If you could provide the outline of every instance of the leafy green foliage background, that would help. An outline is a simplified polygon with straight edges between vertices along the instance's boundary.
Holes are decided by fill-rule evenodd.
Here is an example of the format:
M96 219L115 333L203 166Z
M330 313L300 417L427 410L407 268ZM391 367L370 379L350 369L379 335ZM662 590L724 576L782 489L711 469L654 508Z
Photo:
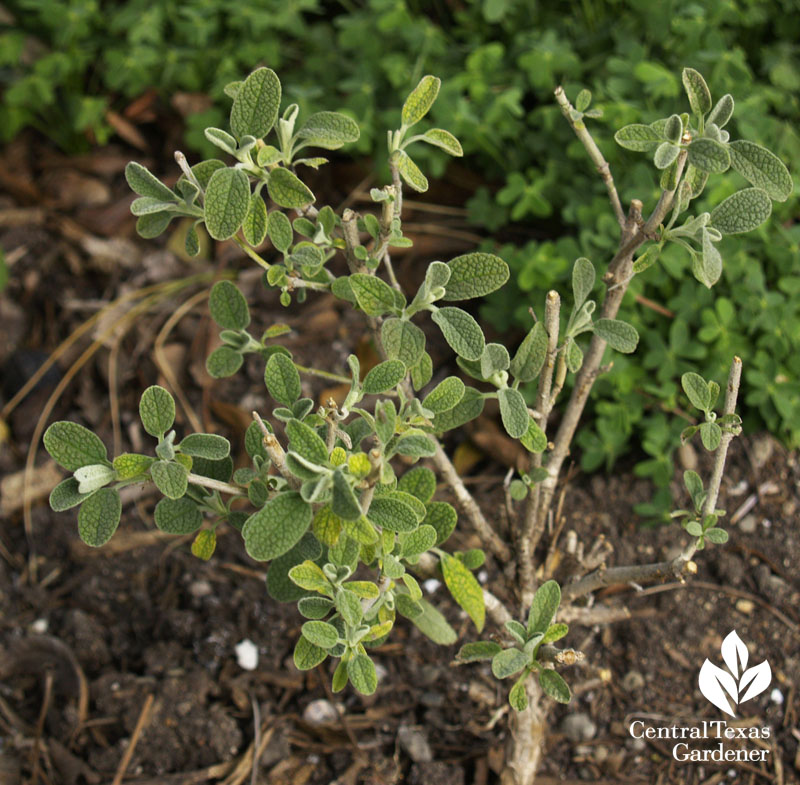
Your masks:
M570 138L551 93L560 81L572 100L584 86L593 92L592 106L604 114L590 126L613 170L623 199L657 197L649 162L613 143L613 128L656 119L670 102L682 105L681 68L687 65L703 71L716 97L731 91L738 101L731 138L746 137L770 147L795 175L800 169L800 98L799 19L791 4L765 0L644 2L531 3L524 0L473 0L457 5L381 0L336 5L304 0L289 4L270 0L231 5L220 0L141 0L101 5L99 0L15 0L4 5L11 18L0 20L0 134L7 140L26 126L35 126L67 150L81 149L88 128L101 143L111 135L103 115L155 87L166 102L176 91L208 92L216 107L188 117L187 145L210 152L202 128L224 125L223 86L261 63L280 71L286 93L297 98L304 116L321 104L350 113L361 125L361 139L348 149L385 158L384 129L397 124L396 95L410 89L424 73L436 73L444 82L430 118L460 138L472 169L481 171L487 182L468 203L472 220L507 243L485 246L509 261L511 284L490 297L483 313L499 331L530 327L527 307L552 286L564 290L575 257L586 256L598 263L612 255L617 229L603 188L576 139ZM615 368L595 386L595 415L579 436L584 468L609 467L634 444L650 456L636 470L664 485L671 474L671 450L681 425L664 412L682 403L678 380L690 368L709 378L723 378L732 353L745 358L743 414L747 431L765 426L796 447L800 442L800 226L795 222L798 199L775 205L776 219L750 235L720 243L725 271L713 294L694 281L686 255L667 246L658 265L634 281L620 316L636 326L642 339L634 357L614 356ZM734 173L727 173L702 195L698 210L716 204L745 183ZM431 175L441 176L448 161L434 150L419 150L418 163ZM673 318L634 302L637 293L672 311Z

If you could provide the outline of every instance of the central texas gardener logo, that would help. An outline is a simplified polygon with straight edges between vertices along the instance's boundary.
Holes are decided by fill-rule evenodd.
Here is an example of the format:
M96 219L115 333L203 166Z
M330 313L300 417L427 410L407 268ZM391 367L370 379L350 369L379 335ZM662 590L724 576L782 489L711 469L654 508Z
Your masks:
M766 660L755 666L747 668L749 654L747 647L734 630L727 635L722 644L721 649L722 658L728 670L722 669L706 659L699 673L699 686L702 693L710 702L734 718L737 705L759 695L768 688L772 677L770 665Z

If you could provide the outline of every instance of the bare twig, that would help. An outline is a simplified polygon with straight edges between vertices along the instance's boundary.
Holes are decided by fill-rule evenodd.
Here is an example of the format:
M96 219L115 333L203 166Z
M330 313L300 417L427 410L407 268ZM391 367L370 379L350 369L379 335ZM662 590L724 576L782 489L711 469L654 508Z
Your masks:
M483 539L483 544L489 548L502 564L508 562L512 556L508 547L494 530L486 519L473 497L466 488L452 463L444 451L441 445L437 442L436 452L432 458L434 464L444 480L451 487L459 505L477 533Z
M638 583L661 578L680 578L686 573L694 574L698 568L692 560L697 550L698 538L693 538L678 556L670 560L654 563L606 568L602 567L572 584L566 586L563 591L564 600L571 600L601 588L615 584ZM714 467L709 481L708 494L702 510L703 517L710 514L715 510L724 469L728 448L734 434L726 431L716 452ZM726 392L723 415L733 414L735 410L741 376L742 362L739 357L734 357L731 367Z
M351 273L364 273L366 269L361 261L355 256L355 248L360 245L360 239L357 224L357 214L349 208L344 211L342 218L342 231L346 247L345 252L347 263Z
M149 719L150 711L155 696L151 693L147 697L141 711L129 743L121 760L111 785L121 785L123 779L131 760L136 747L143 731L146 726Z
M625 226L625 215L609 166L581 118L577 120L573 118L574 109L566 96L562 87L558 86L555 91L555 97L564 116L583 145L606 186L615 216L621 227Z
M289 470L286 463L286 456L284 451L278 440L273 433L271 433L258 413L254 411L251 413L262 431L263 437L262 441L273 464L278 471L287 481L292 488L296 489L300 487L300 482Z

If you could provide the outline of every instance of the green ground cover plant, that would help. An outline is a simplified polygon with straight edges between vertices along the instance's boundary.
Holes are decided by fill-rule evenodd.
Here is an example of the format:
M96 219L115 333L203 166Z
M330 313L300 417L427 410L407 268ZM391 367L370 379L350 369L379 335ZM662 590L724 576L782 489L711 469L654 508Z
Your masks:
M243 444L252 464L234 471L229 440L212 433L176 433L176 404L168 390L152 385L141 396L139 416L154 445L150 453L109 456L102 440L77 422L55 422L46 431L43 444L70 475L53 490L50 501L56 511L78 507L78 534L92 547L111 539L122 516L120 487L151 482L162 495L154 510L155 526L175 535L194 535L192 553L205 560L213 556L218 526L235 527L250 558L269 563L266 589L276 601L295 602L304 621L293 655L297 669L327 667L335 693L349 686L368 696L378 688L374 659L401 616L443 646L457 642L457 631L424 596L419 579L438 574L480 635L489 617L498 630L492 640L466 642L456 658L460 664L488 660L497 679L515 679L508 695L513 711L503 782L523 785L535 781L551 702L569 702L572 693L561 671L583 659L584 653L554 645L570 633L565 618L603 619L603 604L581 609L581 598L607 585L692 575L697 552L729 539L717 504L728 446L742 428L736 409L743 361L732 355L723 398L719 384L689 370L679 378L684 397L699 415L679 438L696 439L714 456L711 476L684 473L689 505L672 513L686 533L680 555L661 563L606 566L607 553L587 543L588 558L561 584L550 578L547 555L555 545L546 528L559 478L593 385L608 369L603 359L636 352L638 331L618 315L625 292L636 277L649 273L666 247L676 246L690 258L695 287L711 287L722 275L721 239L757 229L794 187L782 161L760 145L732 138L726 128L735 108L729 93L713 101L704 77L689 67L681 75L690 111L619 128L615 140L625 148L645 154L655 168L660 194L646 218L638 198L625 211L609 167L588 128L590 95L583 89L572 104L560 87L554 101L600 174L617 227L618 247L599 275L606 293L597 297L598 269L586 256L573 261L569 293L550 292L531 307L538 316L521 342L510 346L488 340L478 321L461 304L502 289L511 276L501 257L480 250L430 264L416 292L403 292L392 267L391 250L412 243L402 230L403 190L426 191L429 183L414 158L427 145L459 158L463 146L449 130L431 126L427 119L440 93L440 79L425 75L403 103L399 126L386 137L392 183L371 191L375 209L362 215L318 204L301 174L327 161L316 154L357 142L360 128L349 116L336 112L303 113L296 103L285 104L276 72L263 67L224 88L232 103L227 130L209 126L204 136L226 156L189 163L184 153L175 153L182 174L172 189L135 161L125 169L140 235L158 237L177 216L195 220L186 237L186 253L197 254L199 225L216 241L231 240L263 270L264 287L279 290L282 304L329 292L362 314L381 361L367 370L352 353L337 379L350 386L344 402L318 405L303 395L301 374L315 374L279 343L283 329L253 324L247 300L232 281L219 281L210 292L209 307L223 344L208 357L207 369L217 379L236 374L248 352L261 356L271 411L255 412ZM497 400L504 430L530 453L530 470L504 483L510 538L504 538L470 494L448 456L442 439L480 415L489 399ZM439 329L462 371L432 385L433 369L422 322ZM693 204L714 177L732 165L750 182L705 212ZM460 517L455 506L435 498L438 485L448 486L466 524L479 535L485 550L451 551L446 547ZM489 552L505 570L498 578L516 605L509 609L474 576ZM522 396L523 384L536 389L532 406ZM571 391L561 411L554 409L571 379Z
M795 171L800 164L798 30L797 14L778 14L767 0L643 3L590 2L579 6L509 0L474 0L458 7L380 0L330 7L311 0L289 5L267 0L236 6L210 0L134 2L102 6L94 0L15 0L0 23L0 132L6 139L32 125L70 151L85 148L87 132L101 143L111 138L106 109L119 110L157 84L164 105L177 92L207 92L215 105L187 118L187 147L208 157L214 149L203 129L224 126L223 87L256 62L264 60L278 69L304 114L320 99L360 122L360 138L346 147L348 153L388 160L383 131L393 121L394 95L409 88L425 71L439 74L446 82L432 111L435 122L446 124L488 182L469 202L471 220L498 239L478 250L499 254L510 267L509 285L490 295L482 313L495 330L527 332L529 303L568 285L574 258L607 256L616 247L616 222L607 214L602 186L587 168L578 142L564 148L558 111L549 97L559 81L572 93L585 86L593 94L589 115L602 110L600 148L617 173L620 192L658 197L647 162L613 143L611 130L630 123L655 121L663 104L677 100L682 89L678 73L689 62L707 74L720 93L735 92L739 106L733 134L772 148ZM675 380L692 368L713 379L725 375L725 359L734 349L749 357L742 390L747 429L767 428L793 447L800 444L800 307L797 261L800 245L796 195L776 205L776 220L736 242L721 241L726 267L713 295L700 291L687 279L691 259L677 245L667 245L649 276L632 281L631 294L657 306L643 308L629 296L621 306L621 317L634 325L642 339L636 364L621 356L593 389L591 424L576 437L584 470L607 469L632 449L638 457L637 474L651 478L660 489L641 513L663 518L669 511L668 481L679 423L672 415L682 394ZM733 167L719 174L695 202L706 213L745 182ZM443 175L448 160L433 149L416 151L415 161L434 178Z

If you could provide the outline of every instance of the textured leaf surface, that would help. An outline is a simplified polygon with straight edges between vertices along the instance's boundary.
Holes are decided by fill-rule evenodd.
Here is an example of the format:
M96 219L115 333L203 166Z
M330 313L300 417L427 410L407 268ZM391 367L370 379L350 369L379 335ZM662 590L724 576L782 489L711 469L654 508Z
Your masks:
M502 651L495 655L492 661L492 672L495 677L499 679L505 679L517 674L524 669L529 662L529 657L522 650L515 648L510 648Z
M406 374L406 366L401 360L388 360L377 365L368 372L363 381L363 389L366 394L378 394L384 392L393 388L400 383Z
M296 602L306 594L306 590L297 585L290 577L290 572L297 566L307 562L320 569L312 560L320 557L322 553L322 548L319 543L310 532L307 532L296 545L284 554L271 561L267 574L267 591L272 598L280 602Z
M700 170L710 173L718 173L723 172L729 168L731 162L731 158L727 147L718 141L708 138L695 139L689 146L688 153L688 161Z
M511 388L505 388L498 391L498 398L500 406L501 419L506 432L513 438L520 438L527 432L528 428L529 415L524 398L519 391Z
M307 460L315 464L324 466L328 461L328 451L325 443L315 430L305 423L292 418L286 425L286 431L290 444L290 448L298 453Z
M485 345L483 354L480 359L481 374L485 378L489 378L498 371L503 371L508 369L510 364L510 357L507 349L499 343L490 343Z
M91 431L76 423L65 421L60 421L50 425L43 436L43 442L47 451L54 460L66 470L72 472L84 466L103 462L107 460L107 450L102 441Z
M173 212L165 211L146 215L139 217L136 224L136 231L143 239L151 239L159 236L165 231L172 219L177 214Z
M406 435L400 438L396 445L395 450L398 454L416 458L425 457L429 457L435 454L436 450L436 445L429 437L422 433Z
M529 416L527 428L520 440L524 447L530 452L539 453L543 452L547 447L547 439L545 434L532 416Z
M714 124L721 129L726 125L732 116L734 111L734 99L729 93L721 97L707 118L707 124Z
M355 521L362 517L361 509L356 496L346 477L341 469L336 469L333 474L333 499L331 508L334 513L345 521Z
M287 552L299 541L310 525L312 516L312 508L295 490L279 494L265 504L261 509L248 518L242 530L248 554L257 561L269 561Z
M687 94L692 111L696 114L701 115L708 113L712 107L712 101L709 89L702 75L694 69L690 68L684 68L682 74L682 81Z
M293 231L291 223L288 217L283 213L278 210L274 210L269 214L268 221L267 230L270 240L275 248L282 253L286 253L292 244L293 238Z
M522 341L510 365L510 373L522 382L530 382L538 376L545 362L548 342L547 332L542 322L537 322Z
M764 190L772 200L785 201L791 194L793 190L793 182L788 170L781 160L767 149L755 143L744 140L739 140L730 143L729 147L732 167L753 185Z
M594 330L606 343L614 349L623 353L632 353L636 348L639 338L638 333L633 326L620 320L612 319L598 319L594 324Z
M136 162L129 162L125 169L125 176L129 186L138 195L172 203L177 200L177 195L150 172L147 168Z
M268 218L266 205L260 194L252 194L249 201L248 210L242 225L242 229L245 240L251 245L255 247L259 246L264 240L266 236Z
M132 453L124 453L114 458L113 465L117 473L118 479L125 480L140 476L145 474L154 461L154 458L144 455Z
M477 580L467 567L458 559L444 553L441 562L442 569L445 582L455 600L471 618L478 632L482 631L485 621L485 609L482 590Z
M539 672L539 682L544 692L550 697L560 703L569 703L571 697L571 693L569 687L561 675L554 670L546 669Z
M49 502L51 509L57 512L62 512L67 510L73 508L87 499L92 493L80 493L78 486L78 481L73 477L68 477L54 487L49 496Z
M630 150L643 152L655 150L662 141L661 135L655 129L648 125L640 124L632 124L619 129L616 133L614 138L620 146Z
M453 307L444 307L434 312L432 319L440 328L449 346L460 356L468 360L479 360L485 347L485 339L481 328L472 316L461 309Z
M325 649L314 645L303 636L301 636L296 644L293 656L294 665L301 671L311 670L325 660L328 655Z
M140 399L139 412L144 429L152 436L160 438L171 428L175 418L175 404L172 395L165 389L157 385L152 385L145 390Z
M311 115L299 131L297 135L314 146L332 150L338 149L345 144L357 141L360 135L358 124L348 116L337 112L323 111Z
M455 407L445 412L435 415L433 422L434 429L438 432L442 432L456 428L478 417L482 412L485 405L485 400L482 394L473 388L466 387L462 398Z
M313 591L327 595L332 593L332 586L322 570L317 564L310 560L306 560L301 563L293 567L289 571L289 577L293 583L302 588L309 591Z
M680 151L680 147L670 142L663 142L656 149L653 159L655 165L657 169L661 170L665 169L673 163L677 157Z
M428 190L429 185L427 179L417 165L404 150L397 150L392 154L392 159L404 181L413 189L419 192L424 192Z
M693 372L686 372L681 378L681 382L683 389L693 406L703 411L708 411L710 408L710 393L709 386L701 376Z
M291 359L282 354L273 354L268 360L265 371L265 383L270 394L274 399L285 406L290 407L301 395L301 384L299 374Z
M721 276L723 265L721 255L712 240L710 233L704 228L702 232L702 252L699 258L699 266L694 268L695 276L705 285L710 288L718 281Z
M425 349L426 340L424 332L418 327L409 321L396 318L391 318L384 321L381 330L381 341L388 358L402 361L407 368L411 368L419 362Z
M443 129L436 128L427 130L423 135L423 141L440 148L444 150L451 155L457 157L463 156L463 149L458 139L451 133Z
M415 530L419 524L413 509L407 505L397 500L381 497L374 497L367 513L367 518L373 523L387 530L397 532L409 532Z
M437 98L441 84L441 80L431 75L425 75L407 98L402 109L402 122L404 126L409 127L414 125L426 115Z
M204 561L208 561L212 557L216 547L216 532L213 530L203 530L198 532L191 546L191 551L192 555Z
M112 537L118 526L121 515L121 501L119 493L115 489L103 488L90 495L81 505L78 516L78 530L80 538L88 545L95 547L102 546Z
M202 514L193 500L184 497L177 499L167 498L160 500L155 509L154 515L155 523L159 529L170 534L181 535L189 534L199 529L202 524Z
M78 489L79 493L86 494L90 493L107 484L115 478L116 471L106 464L91 464L80 468L74 472L74 477L78 482Z
M414 467L408 471L399 479L397 487L399 490L412 495L425 504L427 504L434 495L436 488L436 478L434 472L426 467Z
M377 690L377 675L374 663L366 654L358 653L347 662L347 674L354 687L360 694L367 695L371 695Z
M446 293L444 299L450 301L469 299L486 295L502 287L508 279L510 274L508 266L502 259L492 254L480 252L474 252L459 256L452 260L448 264L451 274L445 288Z
M238 139L248 134L258 139L264 137L273 127L277 119L281 98L281 84L275 72L268 68L262 67L251 73L242 83L236 93L231 111L230 122L231 128Z
M302 624L302 636L314 645L324 649L330 649L338 643L339 639L339 635L336 627L328 623L321 621L310 621Z
M590 260L584 257L580 257L574 262L572 273L572 284L574 299L574 307L577 311L582 306L591 292L594 285L596 276L594 267Z
M502 650L498 643L491 641L479 641L465 644L461 647L457 656L458 660L464 662L471 662L482 661L491 659Z
M282 167L278 167L270 172L267 188L270 198L280 206L288 208L296 208L303 207L315 201L315 197L312 191L295 175L290 171Z
M216 378L225 378L233 375L240 369L243 363L244 359L242 354L229 346L223 345L211 352L206 361L206 369L211 377Z
M524 674L513 686L509 693L509 703L514 710L520 712L525 710L528 705L528 698L525 685L528 675Z
M359 305L366 314L372 316L379 316L395 310L395 299L391 286L381 279L367 274L357 273L349 277L350 284L354 295Z
M741 190L733 194L717 206L711 213L710 223L723 234L732 234L748 232L756 228L766 221L772 210L772 203L770 197L763 189L754 187Z
M527 629L529 635L536 633L545 633L551 624L561 602L561 591L557 581L549 580L540 586L535 593L529 614Z
M154 463L150 469L151 476L158 489L166 496L171 499L177 499L185 495L188 485L188 478L189 470L183 465L179 463L160 460Z
M414 617L412 621L419 630L438 645L451 645L457 641L457 633L439 610L423 599L419 599L418 603L422 608L422 612Z
M179 445L180 451L188 455L199 457L214 461L221 460L230 454L230 444L227 439L221 436L213 434L191 434L183 439Z
M436 414L445 412L455 407L464 396L465 386L462 380L457 377L448 377L438 384L423 400L423 407L430 410Z
M206 228L213 239L220 240L227 240L236 233L246 217L250 201L250 187L248 178L243 170L227 167L214 171L206 190L205 207Z

